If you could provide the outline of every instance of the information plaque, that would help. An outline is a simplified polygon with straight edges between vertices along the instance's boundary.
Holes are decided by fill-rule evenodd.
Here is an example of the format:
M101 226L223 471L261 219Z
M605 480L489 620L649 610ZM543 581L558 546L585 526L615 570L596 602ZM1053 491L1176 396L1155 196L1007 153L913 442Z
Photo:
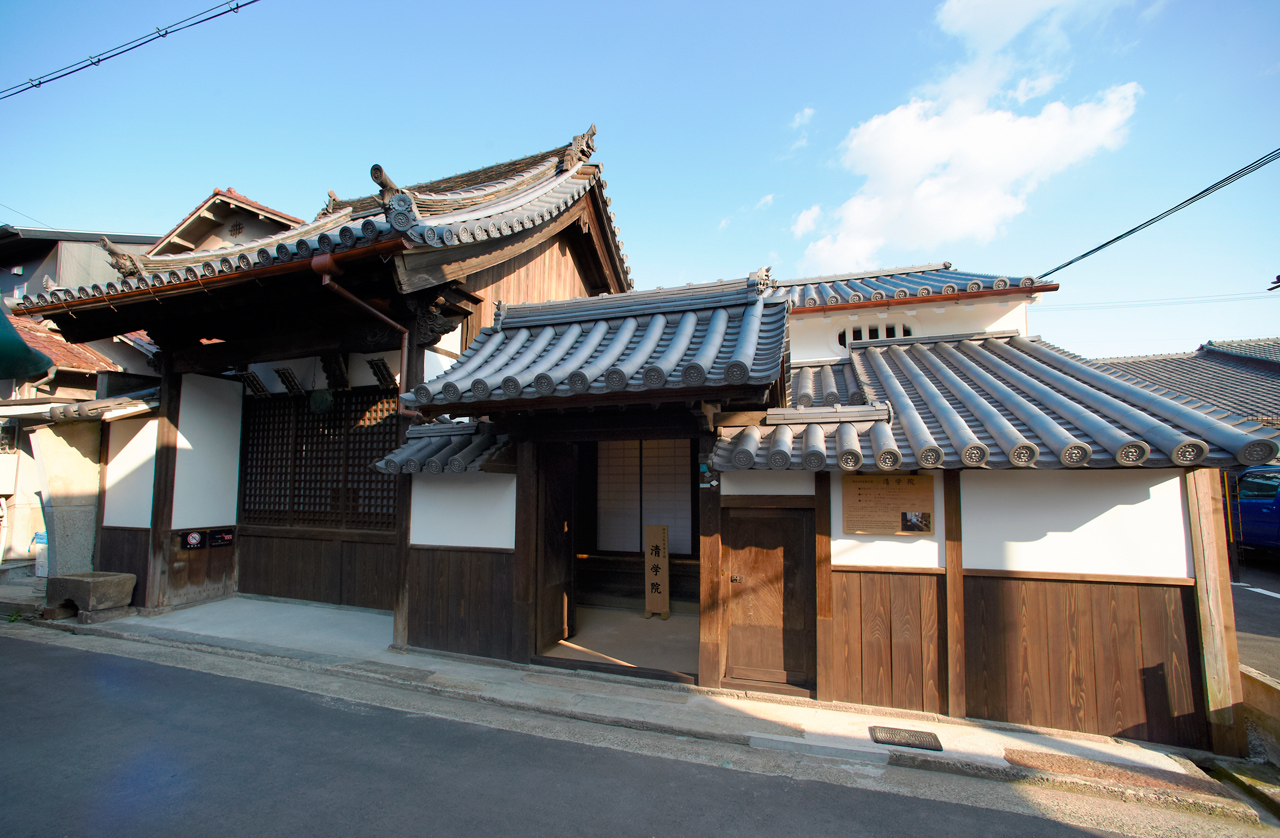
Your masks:
M668 527L664 525L646 525L644 529L645 545L645 553L643 558L645 594L645 617L657 614L666 620L670 613L669 594L669 570Z
M934 530L934 492L932 475L859 475L847 474L842 476L843 530L847 534L896 535L910 536L932 534Z

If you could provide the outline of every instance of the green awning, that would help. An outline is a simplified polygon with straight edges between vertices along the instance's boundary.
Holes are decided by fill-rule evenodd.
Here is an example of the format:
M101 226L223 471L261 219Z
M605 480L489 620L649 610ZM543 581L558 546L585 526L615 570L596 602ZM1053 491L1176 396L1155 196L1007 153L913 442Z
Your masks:
M26 344L11 323L6 309L4 317L0 318L0 379L11 379L22 381L43 377L54 364L46 355L31 348Z

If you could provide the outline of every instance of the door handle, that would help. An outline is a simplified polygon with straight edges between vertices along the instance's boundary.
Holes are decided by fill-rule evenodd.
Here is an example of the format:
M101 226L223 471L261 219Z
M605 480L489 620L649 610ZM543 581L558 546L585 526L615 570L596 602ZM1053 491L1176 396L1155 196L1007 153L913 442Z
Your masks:
M730 575L730 583L740 583L744 582L744 577L741 575Z

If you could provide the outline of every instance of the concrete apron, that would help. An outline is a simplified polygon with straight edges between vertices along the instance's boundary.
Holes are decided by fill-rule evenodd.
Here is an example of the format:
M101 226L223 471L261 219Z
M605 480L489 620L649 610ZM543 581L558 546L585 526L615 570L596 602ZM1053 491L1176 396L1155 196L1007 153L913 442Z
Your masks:
M1257 823L1257 813L1188 760L1211 763L1212 755L1095 735L1037 729L913 712L684 685L582 671L576 672L438 652L389 650L393 618L386 612L240 595L151 617L129 617L98 625L36 622L41 625L94 635L194 649L414 689L444 696L609 725L865 763L897 765L1042 786ZM941 752L884 746L871 741L871 725L935 732L944 748Z

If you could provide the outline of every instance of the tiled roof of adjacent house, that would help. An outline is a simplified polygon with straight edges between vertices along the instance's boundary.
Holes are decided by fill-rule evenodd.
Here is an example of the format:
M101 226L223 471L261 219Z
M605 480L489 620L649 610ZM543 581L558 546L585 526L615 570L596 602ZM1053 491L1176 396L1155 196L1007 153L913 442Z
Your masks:
M503 239L546 225L573 207L593 188L605 188L599 165L588 162L593 150L594 128L555 151L425 185L445 192L422 192L394 187L379 165L372 168L375 181L385 184L374 205L365 206L372 198L350 202L332 201L316 220L270 236L232 246L155 256L117 252L110 255L121 278L118 282L57 289L23 297L16 310L21 313L50 314L81 306L116 305L170 293L201 289L205 283L293 263L306 263L315 256L342 253L396 240L406 247L450 248ZM603 238L627 273L619 230L611 214Z
M1209 341L1194 352L1101 359L1091 362L1096 367L1107 370L1161 393L1174 393L1199 399L1255 421L1280 428L1280 339Z
M869 470L983 467L987 468L1176 467L1266 463L1277 455L1280 430L1267 428L1201 400L1129 380L1090 365L1056 347L1012 333L871 341L851 348L848 358L792 370L790 409L771 411L764 426L724 429L713 456L717 469L770 468Z
M86 345L68 343L60 334L47 328L44 323L35 322L30 319L9 315L9 321L27 345L33 349L44 354L58 367L89 372L106 371L119 371L121 367Z
M948 262L934 264L791 280L778 281L779 291L786 294L796 309L868 303L935 296L1001 292L1020 289L1031 291L1056 289L1056 284L1036 281L1032 276L1018 278L954 271Z
M459 402L495 403L515 399L529 400L615 392L665 391L735 385L768 385L781 373L787 303L781 296L764 297L769 289L767 280L754 275L749 279L680 288L506 307L494 327L484 329L449 370L400 397L411 407L439 407Z
M474 472L503 455L509 448L508 435L493 433L491 426L479 423L440 423L417 426L409 429L407 443L371 465L382 473L427 473L432 474Z

